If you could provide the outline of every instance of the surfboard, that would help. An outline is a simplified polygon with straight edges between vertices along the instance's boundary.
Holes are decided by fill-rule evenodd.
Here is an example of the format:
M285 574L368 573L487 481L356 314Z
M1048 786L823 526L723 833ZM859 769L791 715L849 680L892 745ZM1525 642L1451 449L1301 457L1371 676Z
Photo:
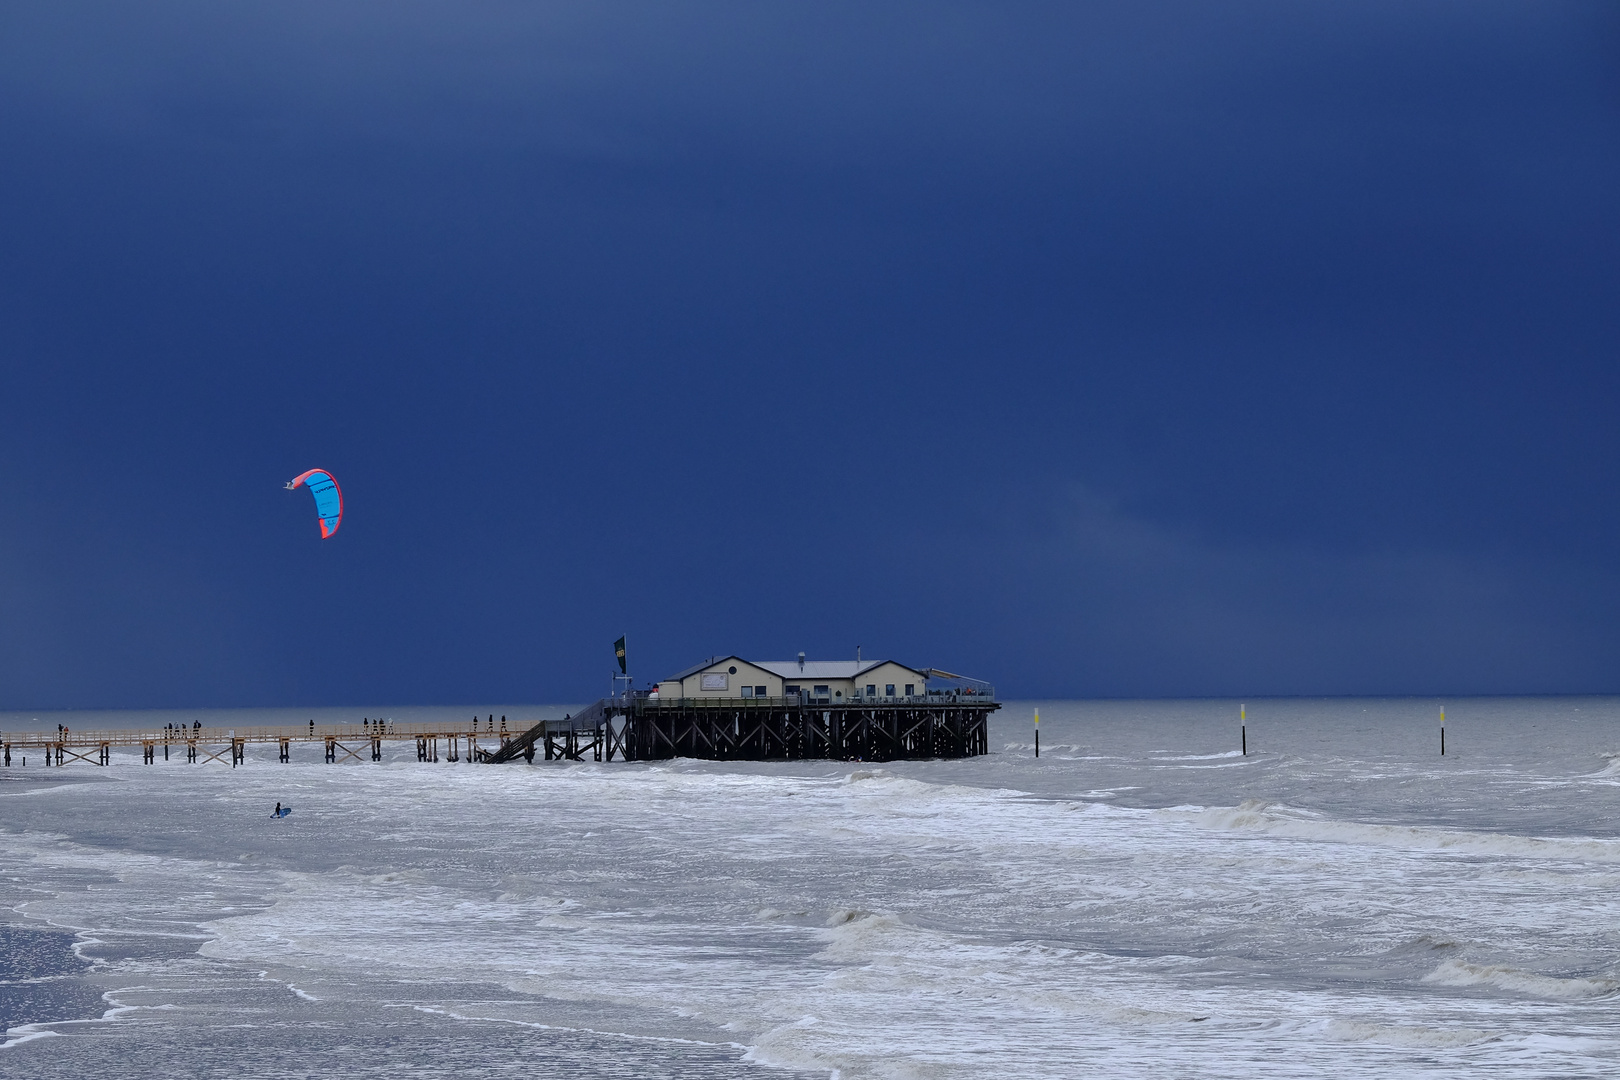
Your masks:
M278 816L284 818L290 815L292 811L292 807L282 807Z

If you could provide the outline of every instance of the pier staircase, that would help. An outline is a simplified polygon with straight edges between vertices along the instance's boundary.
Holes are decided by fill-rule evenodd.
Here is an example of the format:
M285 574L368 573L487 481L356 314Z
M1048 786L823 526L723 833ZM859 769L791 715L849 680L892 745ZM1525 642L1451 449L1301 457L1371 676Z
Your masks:
M478 761L495 764L511 761L521 757L532 762L537 742L547 747L547 759L558 756L573 760L583 760L583 751L591 747L590 743L581 743L579 735L585 733L595 738L605 727L609 719L620 711L620 699L602 698L584 709L561 720L543 720L524 732L504 742L498 750L488 751L481 749L476 751Z

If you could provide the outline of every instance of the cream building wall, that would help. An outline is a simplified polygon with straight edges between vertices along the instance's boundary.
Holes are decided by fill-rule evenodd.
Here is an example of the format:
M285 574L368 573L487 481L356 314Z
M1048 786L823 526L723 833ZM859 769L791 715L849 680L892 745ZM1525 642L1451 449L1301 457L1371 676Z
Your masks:
M822 687L826 687L825 696L828 700L847 701L854 695L854 684L852 680L832 677L817 677L813 678L792 679L784 680L784 688L788 685L797 685L803 693L815 695L819 693Z
M812 663L801 673L794 671L792 665L772 664L791 672L783 676L731 655L678 678L658 683L659 698L732 698L759 696L779 698L785 695L787 686L795 686L802 692L838 702L866 699L867 687L872 687L872 696L879 701L889 698L888 687L894 687L894 698L906 698L908 685L915 696L926 692L925 678L922 673L890 661L883 662L850 677L839 677L817 672L818 667L833 666ZM845 666L840 663L839 668L848 672L854 665Z
M868 695L868 687L872 688L872 694L880 700L890 696L887 692L888 686L893 686L895 697L906 697L906 685L912 685L914 695L925 692L925 681L921 673L892 662L885 662L858 675L853 681L855 695L864 698Z
M742 687L747 686L754 692L745 696L756 696L758 687L763 686L767 697L782 697L784 683L780 677L737 657L727 657L677 680L666 680L658 684L659 697L745 697Z

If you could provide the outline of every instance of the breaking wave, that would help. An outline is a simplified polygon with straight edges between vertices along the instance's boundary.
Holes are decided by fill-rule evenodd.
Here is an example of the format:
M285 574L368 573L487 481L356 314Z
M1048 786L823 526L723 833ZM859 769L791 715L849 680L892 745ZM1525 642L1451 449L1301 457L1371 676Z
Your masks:
M1207 809L1194 813L1194 820L1204 828L1245 831L1322 842L1366 845L1408 850L1423 850L1620 865L1620 841L1603 838L1552 838L1457 830L1438 827L1382 824L1332 820L1303 811L1248 799L1235 807Z
M1608 978L1586 976L1568 977L1547 976L1505 966L1476 964L1458 959L1448 959L1423 978L1426 983L1452 987L1490 987L1516 994L1553 999L1582 999L1602 997L1620 991L1620 981Z
M1613 752L1602 755L1608 761L1605 766L1595 773L1587 775L1589 779L1620 777L1620 752Z
M1354 1020L1334 1019L1321 1024L1319 1029L1323 1035L1338 1041L1356 1043L1375 1043L1393 1046L1436 1049L1465 1046L1495 1040L1500 1037L1496 1032L1466 1027L1433 1027L1410 1024L1388 1024Z

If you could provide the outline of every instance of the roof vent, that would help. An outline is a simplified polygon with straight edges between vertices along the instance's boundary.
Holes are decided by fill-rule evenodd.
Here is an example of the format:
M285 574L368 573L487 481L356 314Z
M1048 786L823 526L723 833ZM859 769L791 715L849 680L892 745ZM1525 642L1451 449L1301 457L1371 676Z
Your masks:
M798 663L799 669L802 673L804 669L806 655L802 650L798 654Z

